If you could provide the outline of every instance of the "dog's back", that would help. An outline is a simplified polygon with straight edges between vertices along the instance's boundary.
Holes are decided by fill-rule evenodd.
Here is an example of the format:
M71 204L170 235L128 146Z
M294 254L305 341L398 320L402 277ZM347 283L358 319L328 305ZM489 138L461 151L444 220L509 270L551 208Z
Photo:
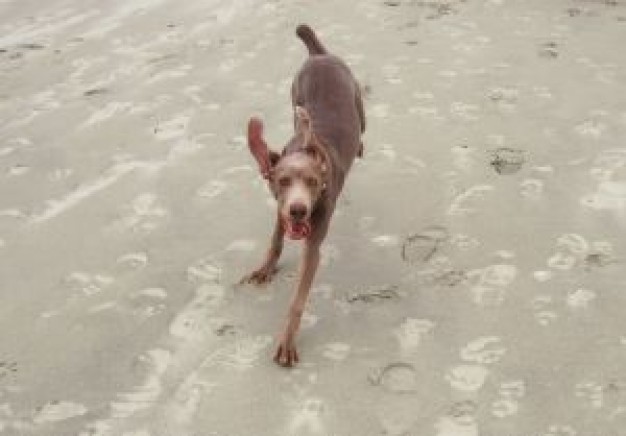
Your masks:
M311 115L314 130L323 140L336 149L341 161L341 167L348 169L361 147L360 135L365 127L365 121L362 112L362 104L358 85L348 66L339 58L329 53L308 25L299 25L296 30L296 34L304 43L308 49L309 55L296 77L292 89L292 96L293 104L305 107Z

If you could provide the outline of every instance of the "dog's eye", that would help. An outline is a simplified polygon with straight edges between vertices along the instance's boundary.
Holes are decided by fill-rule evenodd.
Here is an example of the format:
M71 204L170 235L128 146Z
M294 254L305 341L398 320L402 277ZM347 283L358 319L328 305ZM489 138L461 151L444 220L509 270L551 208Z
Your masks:
M306 185L312 188L316 188L318 185L318 181L316 178L310 177L305 179L305 183L308 184Z
M287 187L290 185L291 181L289 177L282 177L278 179L278 183L280 187Z

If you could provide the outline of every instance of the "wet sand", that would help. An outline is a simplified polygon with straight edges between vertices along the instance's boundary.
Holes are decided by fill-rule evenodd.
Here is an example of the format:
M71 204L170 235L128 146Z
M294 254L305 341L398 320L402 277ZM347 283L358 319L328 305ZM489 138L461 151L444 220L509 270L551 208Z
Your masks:
M624 436L626 425L626 269L626 56L626 2L619 0L545 0L305 2L239 0L230 2L52 0L48 2L0 0L0 435L89 436L407 435L460 436ZM353 167L329 234L299 340L301 365L289 371L271 363L275 336L282 326L294 284L299 252L297 244L288 244L277 280L263 289L233 285L262 259L272 225L272 201L248 154L243 132L249 115L263 116L270 141L278 149L290 134L289 84L306 53L293 31L299 22L310 22L328 48L346 59L366 90L365 158Z

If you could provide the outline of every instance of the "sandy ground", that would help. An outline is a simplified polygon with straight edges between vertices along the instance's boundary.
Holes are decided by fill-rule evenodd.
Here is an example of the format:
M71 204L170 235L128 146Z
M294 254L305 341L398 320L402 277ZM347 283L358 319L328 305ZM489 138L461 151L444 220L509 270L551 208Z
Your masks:
M1 0L0 13L0 435L227 436L388 435L435 436L626 436L626 146L626 0L296 1L49 0ZM290 134L289 85L306 52L293 33L298 22L310 22L330 49L348 60L367 92L366 158L354 165L329 235L299 341L302 364L290 371L271 363L275 336L282 326L294 284L299 251L295 243L286 250L276 282L263 289L232 285L262 259L272 225L272 201L248 154L243 133L250 114L264 117L268 136L277 148Z

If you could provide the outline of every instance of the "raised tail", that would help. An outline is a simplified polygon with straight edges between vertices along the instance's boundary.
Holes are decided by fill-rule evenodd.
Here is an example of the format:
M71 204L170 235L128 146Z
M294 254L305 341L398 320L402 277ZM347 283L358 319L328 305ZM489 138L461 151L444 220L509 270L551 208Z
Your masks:
M319 55L328 54L325 48L318 39L315 33L308 25L304 24L297 25L296 33L299 38L303 41L307 48L311 56L315 55Z

